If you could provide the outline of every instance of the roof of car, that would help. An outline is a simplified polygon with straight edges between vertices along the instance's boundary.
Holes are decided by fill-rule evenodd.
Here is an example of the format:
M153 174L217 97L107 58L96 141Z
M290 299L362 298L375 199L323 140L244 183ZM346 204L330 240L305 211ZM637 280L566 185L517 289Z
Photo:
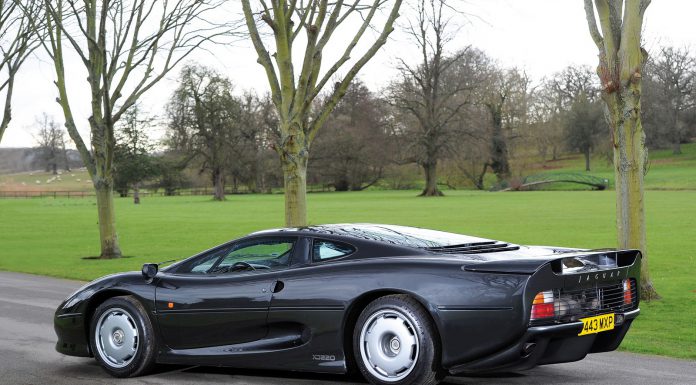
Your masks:
M362 223L346 223L342 224L326 224L292 228L283 228L260 231L252 234L262 234L270 232L304 232L314 234L336 235L376 241L404 246L423 248L436 247L483 242L488 242L492 240L482 238L415 227L395 225Z

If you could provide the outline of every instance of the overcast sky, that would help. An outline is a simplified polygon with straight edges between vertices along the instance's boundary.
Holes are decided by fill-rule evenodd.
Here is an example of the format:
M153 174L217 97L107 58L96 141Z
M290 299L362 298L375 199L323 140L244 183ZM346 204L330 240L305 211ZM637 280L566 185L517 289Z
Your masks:
M470 45L481 48L503 65L521 67L536 81L571 64L586 64L595 66L597 51L588 33L582 0L464 0L462 7L465 12L472 15L462 22L463 27L448 49L455 50ZM52 64L40 57L30 59L18 76L13 106L13 119L1 142L0 147L17 147L34 146L35 118L45 112L62 122L61 112L55 100L56 94ZM651 51L660 45L688 46L693 48L696 43L696 25L693 19L696 14L696 0L653 0L646 13L644 38L647 50ZM256 56L249 44L243 42L230 47L216 47L214 56L204 53L197 54L193 59L214 67L231 78L235 83L239 92L252 88L261 93L267 92L267 83L262 69L256 62ZM381 52L358 75L376 92L396 75L396 57L403 57L410 62L417 60L418 51L398 29ZM144 100L144 107L153 114L161 114L163 106L172 91L178 71L173 71L161 85L151 90ZM77 122L86 141L88 137L86 92L78 92L73 98L75 113L83 118ZM69 87L88 91L85 78L72 77ZM324 56L335 55L344 48L340 47ZM402 19L408 16L407 9L402 12ZM78 72L80 62L72 62ZM154 132L155 140L162 132Z

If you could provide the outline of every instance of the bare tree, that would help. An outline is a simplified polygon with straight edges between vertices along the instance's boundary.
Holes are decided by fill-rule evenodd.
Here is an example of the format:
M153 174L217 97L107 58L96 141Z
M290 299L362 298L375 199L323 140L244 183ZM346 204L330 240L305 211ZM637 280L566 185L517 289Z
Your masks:
M167 107L169 121L168 128L170 145L177 150L181 150L188 155L189 160L199 162L201 172L209 172L214 189L213 199L220 201L225 200L225 179L231 163L238 157L242 135L239 123L241 116L241 102L232 94L233 86L230 80L210 68L197 65L187 65L181 72L178 88L174 92Z
M140 186L146 180L158 176L155 159L151 154L154 148L146 132L153 123L154 118L146 116L139 104L134 104L126 112L117 126L117 132L115 133L116 143L114 159L114 187L122 197L127 197L129 190L133 189L133 204L140 204Z
M413 156L411 160L423 168L426 182L420 196L439 196L443 195L437 186L437 166L454 134L453 127L461 109L472 102L471 95L476 83L472 81L471 68L478 64L479 53L475 50L464 49L452 55L447 55L444 47L455 39L457 29L453 22L453 17L446 14L452 10L445 0L420 0L416 3L415 18L407 22L406 32L414 42L420 53L419 62L413 66L401 58L399 68L402 79L391 85L390 97L394 105L412 115L418 128L413 134L415 141L410 147L409 153Z
M490 167L500 183L511 176L510 157L510 140L519 136L515 132L521 125L526 124L527 104L527 95L529 84L529 79L526 74L516 69L502 69L492 66L484 94L482 103L489 113L491 126L489 146L490 162Z
M557 99L557 95L543 81L542 84L531 96L530 107L528 114L528 124L527 141L530 147L535 147L538 153L544 163L550 155L551 160L557 160L560 151L563 144L563 131Z
M597 146L600 137L602 133L606 132L606 124L603 117L601 106L598 101L594 101L582 92L576 96L574 101L569 110L564 116L566 141L570 149L580 151L583 155L585 159L585 171L591 171L590 165L591 153Z
M64 131L54 119L45 113L36 119L38 129L34 137L37 144L41 152L41 156L45 163L46 172L50 171L54 175L58 175L58 165L61 160L65 156ZM65 164L69 164L67 160L64 160Z
M663 102L660 107L666 109L668 119L666 126L672 145L674 154L681 154L681 143L683 139L684 124L683 120L685 111L696 107L696 59L687 48L662 47L656 58L648 61L649 70L647 72L654 80Z
M597 97L599 92L597 82L591 68L584 65L571 65L554 74L551 78L546 80L545 86L551 89L559 110L568 109L576 100L579 95L584 94L585 97L593 100Z
M605 124L600 121L604 118L599 103L599 88L596 76L589 66L579 65L572 65L544 80L540 91L542 103L549 114L547 119L561 129L563 139L569 149L581 151L585 159L585 170L590 172L591 153L598 145L601 133L605 128ZM535 107L539 107L538 103Z
M284 174L285 206L285 221L287 226L303 226L307 224L306 187L307 162L312 141L357 74L386 42L398 14L402 0L393 0L391 8L378 35L363 54L349 66L356 45L366 39L365 33L375 28L376 17L389 1L385 0L357 0L346 3L342 0L331 1L327 0L273 0L269 8L267 0L256 0L253 8L249 0L240 0L250 36L258 56L258 62L264 68L270 88L273 103L276 108L280 135L275 147L280 159ZM350 37L341 56L327 69L322 69L324 49L330 44L337 48L336 30L353 21L358 22L358 28L350 32L344 30ZM315 100L329 82L333 82L334 86L329 95L319 107L314 104ZM298 37L305 45L303 53L296 52ZM262 36L265 31L270 32L271 40L265 42ZM293 55L303 58L301 63L293 63ZM270 43L275 51L272 55L266 46ZM339 70L348 68L347 72L339 78Z
M645 145L645 135L642 127L641 116L642 71L648 55L640 45L644 14L651 0L594 0L584 0L585 12L590 34L599 51L599 64L597 70L602 89L601 96L605 103L605 116L610 129L610 135L613 146L615 175L617 236L619 247L639 249L643 255L641 270L641 298L648 300L659 298L650 278L646 244L646 228L645 224L643 182L648 157Z
M533 93L529 111L531 128L530 136L545 161L549 147L551 151L551 159L556 160L562 144L568 140L563 128L566 123L568 112L581 94L592 103L596 101L599 92L596 77L589 66L576 66L572 65L543 80L541 85Z
M449 151L456 167L457 171L465 177L477 190L485 190L485 177L490 165L490 161L489 130L490 126L488 112L476 105L471 105L461 112L463 116L458 122L457 132L466 133L457 136L454 142L455 147Z
M91 177L96 191L102 258L116 258L121 256L115 222L113 198L113 165L115 145L114 126L129 108L187 56L205 42L228 31L228 29L208 24L205 17L223 1L184 0L168 1L142 0L44 0L44 20L34 20L34 26L47 32L48 38L43 45L54 63L59 103L63 111L66 127ZM89 122L91 150L80 135L69 94L65 57L71 54L66 51L72 51L78 58L86 71L90 92L90 112Z
M273 150L273 146L279 138L277 117L274 106L268 93L261 97L247 91L242 99L242 113L239 123L243 141L240 151L240 157L232 166L237 178L247 185L251 192L271 192L273 187L281 187L283 178L279 165L277 153Z
M356 79L349 88L345 96L339 103L322 130L317 136L314 143L309 171L310 175L331 186L337 191L358 191L370 187L381 179L384 169L393 153L389 134L386 127L388 116L386 103L375 96L362 81Z
M12 118L11 109L15 78L21 66L29 55L39 46L40 34L35 33L30 21L32 17L37 17L42 0L0 0L0 93L4 92L4 105L0 122L0 142Z

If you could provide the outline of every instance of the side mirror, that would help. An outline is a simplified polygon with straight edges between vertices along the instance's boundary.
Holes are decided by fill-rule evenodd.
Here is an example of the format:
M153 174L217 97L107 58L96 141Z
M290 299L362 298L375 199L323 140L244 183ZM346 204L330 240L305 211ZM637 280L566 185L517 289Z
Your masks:
M158 271L158 264L152 263L145 263L142 267L141 273L146 280L150 280L154 278L157 275Z

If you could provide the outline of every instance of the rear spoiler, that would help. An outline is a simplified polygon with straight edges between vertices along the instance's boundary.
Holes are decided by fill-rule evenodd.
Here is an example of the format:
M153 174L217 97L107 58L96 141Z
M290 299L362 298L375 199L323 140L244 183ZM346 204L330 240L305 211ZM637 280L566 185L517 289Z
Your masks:
M482 262L473 263L462 267L464 271L487 273L512 274L533 274L544 266L550 264L553 271L557 274L563 274L564 266L568 259L579 261L584 265L590 265L590 270L596 270L604 267L609 268L632 266L641 254L639 250L623 250L615 251L598 250L596 251L587 251L567 254L562 256L556 256L549 258L523 258ZM592 269L591 265L595 265L597 269Z

